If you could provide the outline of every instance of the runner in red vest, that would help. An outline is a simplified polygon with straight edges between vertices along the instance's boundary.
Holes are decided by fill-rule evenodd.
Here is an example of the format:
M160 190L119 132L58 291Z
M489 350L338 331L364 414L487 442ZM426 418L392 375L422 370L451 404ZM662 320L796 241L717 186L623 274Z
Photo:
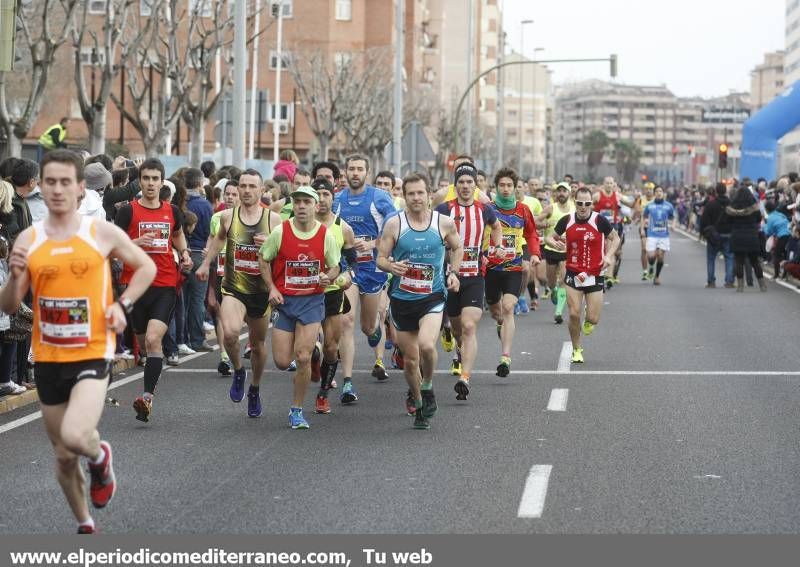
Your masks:
M624 196L620 191L618 186L613 177L605 177L601 190L596 192L593 197L594 210L605 217L617 232L620 238L620 242L615 254L615 261L613 265L613 271L612 275L606 277L606 283L609 288L614 284L619 284L618 274L621 267L622 257L622 250L625 240L623 217L620 211L620 203L632 207L635 201L634 197L630 196Z
M315 218L315 211L320 198L312 187L302 186L291 194L294 215L271 232L259 250L261 273L270 288L269 301L278 314L274 323L272 335L273 355L277 368L286 370L294 359L297 367L294 379L294 393L288 420L292 429L308 429L309 425L303 415L302 406L311 375L311 357L325 314L324 290L338 277L341 252L333 232Z
M612 225L604 216L592 210L592 194L588 188L581 188L576 191L575 198L576 211L561 218L555 226L554 233L544 239L548 245L555 248L566 246L566 271L565 280L569 313L569 331L573 347L572 362L583 363L583 350L580 345L581 335L581 317L584 297L586 304L586 316L582 331L587 336L593 332L594 326L598 323L603 303L604 278L603 273L606 269L613 265L615 253L620 243L619 237Z

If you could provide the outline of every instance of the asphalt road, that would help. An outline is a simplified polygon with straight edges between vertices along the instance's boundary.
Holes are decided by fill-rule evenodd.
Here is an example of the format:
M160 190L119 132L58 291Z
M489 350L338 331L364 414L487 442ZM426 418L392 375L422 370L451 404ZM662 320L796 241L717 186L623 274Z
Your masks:
M138 423L129 404L141 389L141 377L110 392L122 405L106 408L99 430L113 444L119 490L112 505L94 515L103 533L751 533L797 533L800 529L798 410L800 367L794 357L800 299L796 293L770 283L766 295L751 288L741 295L727 289L705 290L705 248L683 236L675 234L660 288L640 281L639 242L633 237L626 245L621 284L606 294L600 325L585 342L585 365L558 365L568 330L553 323L551 303L518 320L511 375L503 379L493 375L500 349L493 323L486 314L480 325L480 351L469 402L456 402L448 372L449 356L441 352L435 386L440 407L429 432L413 430L403 404L406 386L399 370L384 384L370 378L367 341L359 337L355 379L360 401L346 408L334 400L332 415L314 415L311 391L305 404L311 430L293 431L286 425L292 374L275 370L270 363L262 389L264 416L248 420L245 404L233 404L228 397L229 379L216 375L217 353L199 355L162 375L151 424ZM0 478L4 479L0 533L72 533L75 526L54 478L52 453L34 407L0 417Z

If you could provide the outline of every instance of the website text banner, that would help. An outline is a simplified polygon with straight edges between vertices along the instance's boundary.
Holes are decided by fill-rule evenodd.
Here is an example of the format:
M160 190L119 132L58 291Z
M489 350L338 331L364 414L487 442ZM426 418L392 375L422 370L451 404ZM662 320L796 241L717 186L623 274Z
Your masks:
M89 537L65 536L0 536L0 567L54 567L58 566L107 567L193 566L218 567L353 567L389 566L394 567L428 566L437 567L519 567L539 565L597 565L665 567L686 566L764 567L796 564L800 551L800 536L627 536L508 535L298 536L111 536Z

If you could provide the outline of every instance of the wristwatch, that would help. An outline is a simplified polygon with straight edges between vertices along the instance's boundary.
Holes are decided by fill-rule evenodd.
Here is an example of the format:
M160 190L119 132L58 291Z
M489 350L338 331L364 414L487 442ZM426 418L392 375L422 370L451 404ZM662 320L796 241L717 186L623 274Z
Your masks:
M126 314L131 314L133 307L133 302L128 298L124 297L120 297L117 301L122 308Z

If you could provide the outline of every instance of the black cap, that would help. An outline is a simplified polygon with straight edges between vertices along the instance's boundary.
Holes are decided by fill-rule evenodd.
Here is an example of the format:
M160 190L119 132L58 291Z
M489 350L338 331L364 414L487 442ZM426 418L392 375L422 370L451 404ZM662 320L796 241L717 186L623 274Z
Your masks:
M311 183L311 187L317 191L324 190L328 191L332 193L333 191L333 185L326 179L322 177L318 177Z

